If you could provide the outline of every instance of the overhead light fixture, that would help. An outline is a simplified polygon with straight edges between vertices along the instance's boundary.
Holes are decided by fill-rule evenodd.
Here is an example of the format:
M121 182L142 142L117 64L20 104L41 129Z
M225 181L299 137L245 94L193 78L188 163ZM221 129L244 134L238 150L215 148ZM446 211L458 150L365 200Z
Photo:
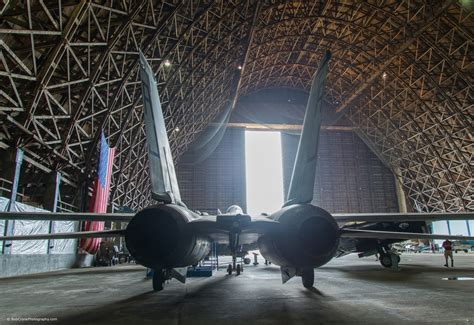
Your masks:
M179 132L180 130L180 128L179 127L175 127L174 130L175 132Z
M170 67L171 65L171 63L167 58L164 62L164 66L166 67Z
M383 72L382 77L384 79L386 79L387 75L387 73L385 72Z
M242 70L242 66L240 64L238 67L239 70Z

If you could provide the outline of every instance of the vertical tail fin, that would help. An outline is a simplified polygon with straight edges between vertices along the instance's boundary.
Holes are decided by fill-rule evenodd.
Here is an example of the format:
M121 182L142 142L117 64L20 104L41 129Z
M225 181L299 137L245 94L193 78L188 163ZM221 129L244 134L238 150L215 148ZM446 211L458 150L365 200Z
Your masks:
M181 199L168 138L155 78L153 72L144 55L140 51L140 76L142 88L145 122L146 138L148 151L150 174L152 189L152 196L155 200L166 203L181 203Z
M321 121L321 107L324 95L325 82L328 68L328 63L332 55L328 50L320 63L318 70L313 80L309 96L301 134L289 189L287 201L284 206L299 203L310 203L313 198L314 181L315 177L318 148L319 137Z

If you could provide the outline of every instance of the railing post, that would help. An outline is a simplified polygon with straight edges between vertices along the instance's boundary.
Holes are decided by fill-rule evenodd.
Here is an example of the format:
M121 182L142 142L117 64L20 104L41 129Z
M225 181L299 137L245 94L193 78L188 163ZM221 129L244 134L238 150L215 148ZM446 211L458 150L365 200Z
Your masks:
M61 172L55 171L48 175L49 179L43 201L44 208L48 210L53 212L57 212L57 206L59 198L59 191L61 180ZM54 245L54 239L48 240L47 252L49 255ZM49 221L49 233L55 233L54 225L54 221Z
M12 179L12 181L8 211L15 211L15 205L18 189L21 167L23 160L24 151L18 148L15 150L11 150L7 155L5 162L5 167L4 174L6 179ZM14 233L14 228L15 220L6 220L5 225L4 236L12 236ZM2 250L3 254L10 254L12 242L10 241L4 241L2 245Z

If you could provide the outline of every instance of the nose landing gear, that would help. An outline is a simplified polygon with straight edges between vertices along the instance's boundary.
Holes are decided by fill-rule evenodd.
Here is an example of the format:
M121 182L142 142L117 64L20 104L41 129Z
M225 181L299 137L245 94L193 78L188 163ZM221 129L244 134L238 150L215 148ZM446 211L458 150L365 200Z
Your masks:
M229 276L230 275L233 273L234 270L236 273L236 275L240 275L243 270L243 264L238 263L236 262L237 258L235 254L234 254L232 258L232 264L229 264L227 268L227 272Z

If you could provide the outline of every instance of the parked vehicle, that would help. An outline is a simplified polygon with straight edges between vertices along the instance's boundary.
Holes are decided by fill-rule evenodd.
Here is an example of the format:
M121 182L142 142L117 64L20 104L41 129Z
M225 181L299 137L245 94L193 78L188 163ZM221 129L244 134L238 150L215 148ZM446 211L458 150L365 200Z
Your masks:
M473 250L474 246L474 241L470 240L463 240L459 241L453 241L452 247L453 245L453 249L457 254L459 251L463 251L466 253Z

